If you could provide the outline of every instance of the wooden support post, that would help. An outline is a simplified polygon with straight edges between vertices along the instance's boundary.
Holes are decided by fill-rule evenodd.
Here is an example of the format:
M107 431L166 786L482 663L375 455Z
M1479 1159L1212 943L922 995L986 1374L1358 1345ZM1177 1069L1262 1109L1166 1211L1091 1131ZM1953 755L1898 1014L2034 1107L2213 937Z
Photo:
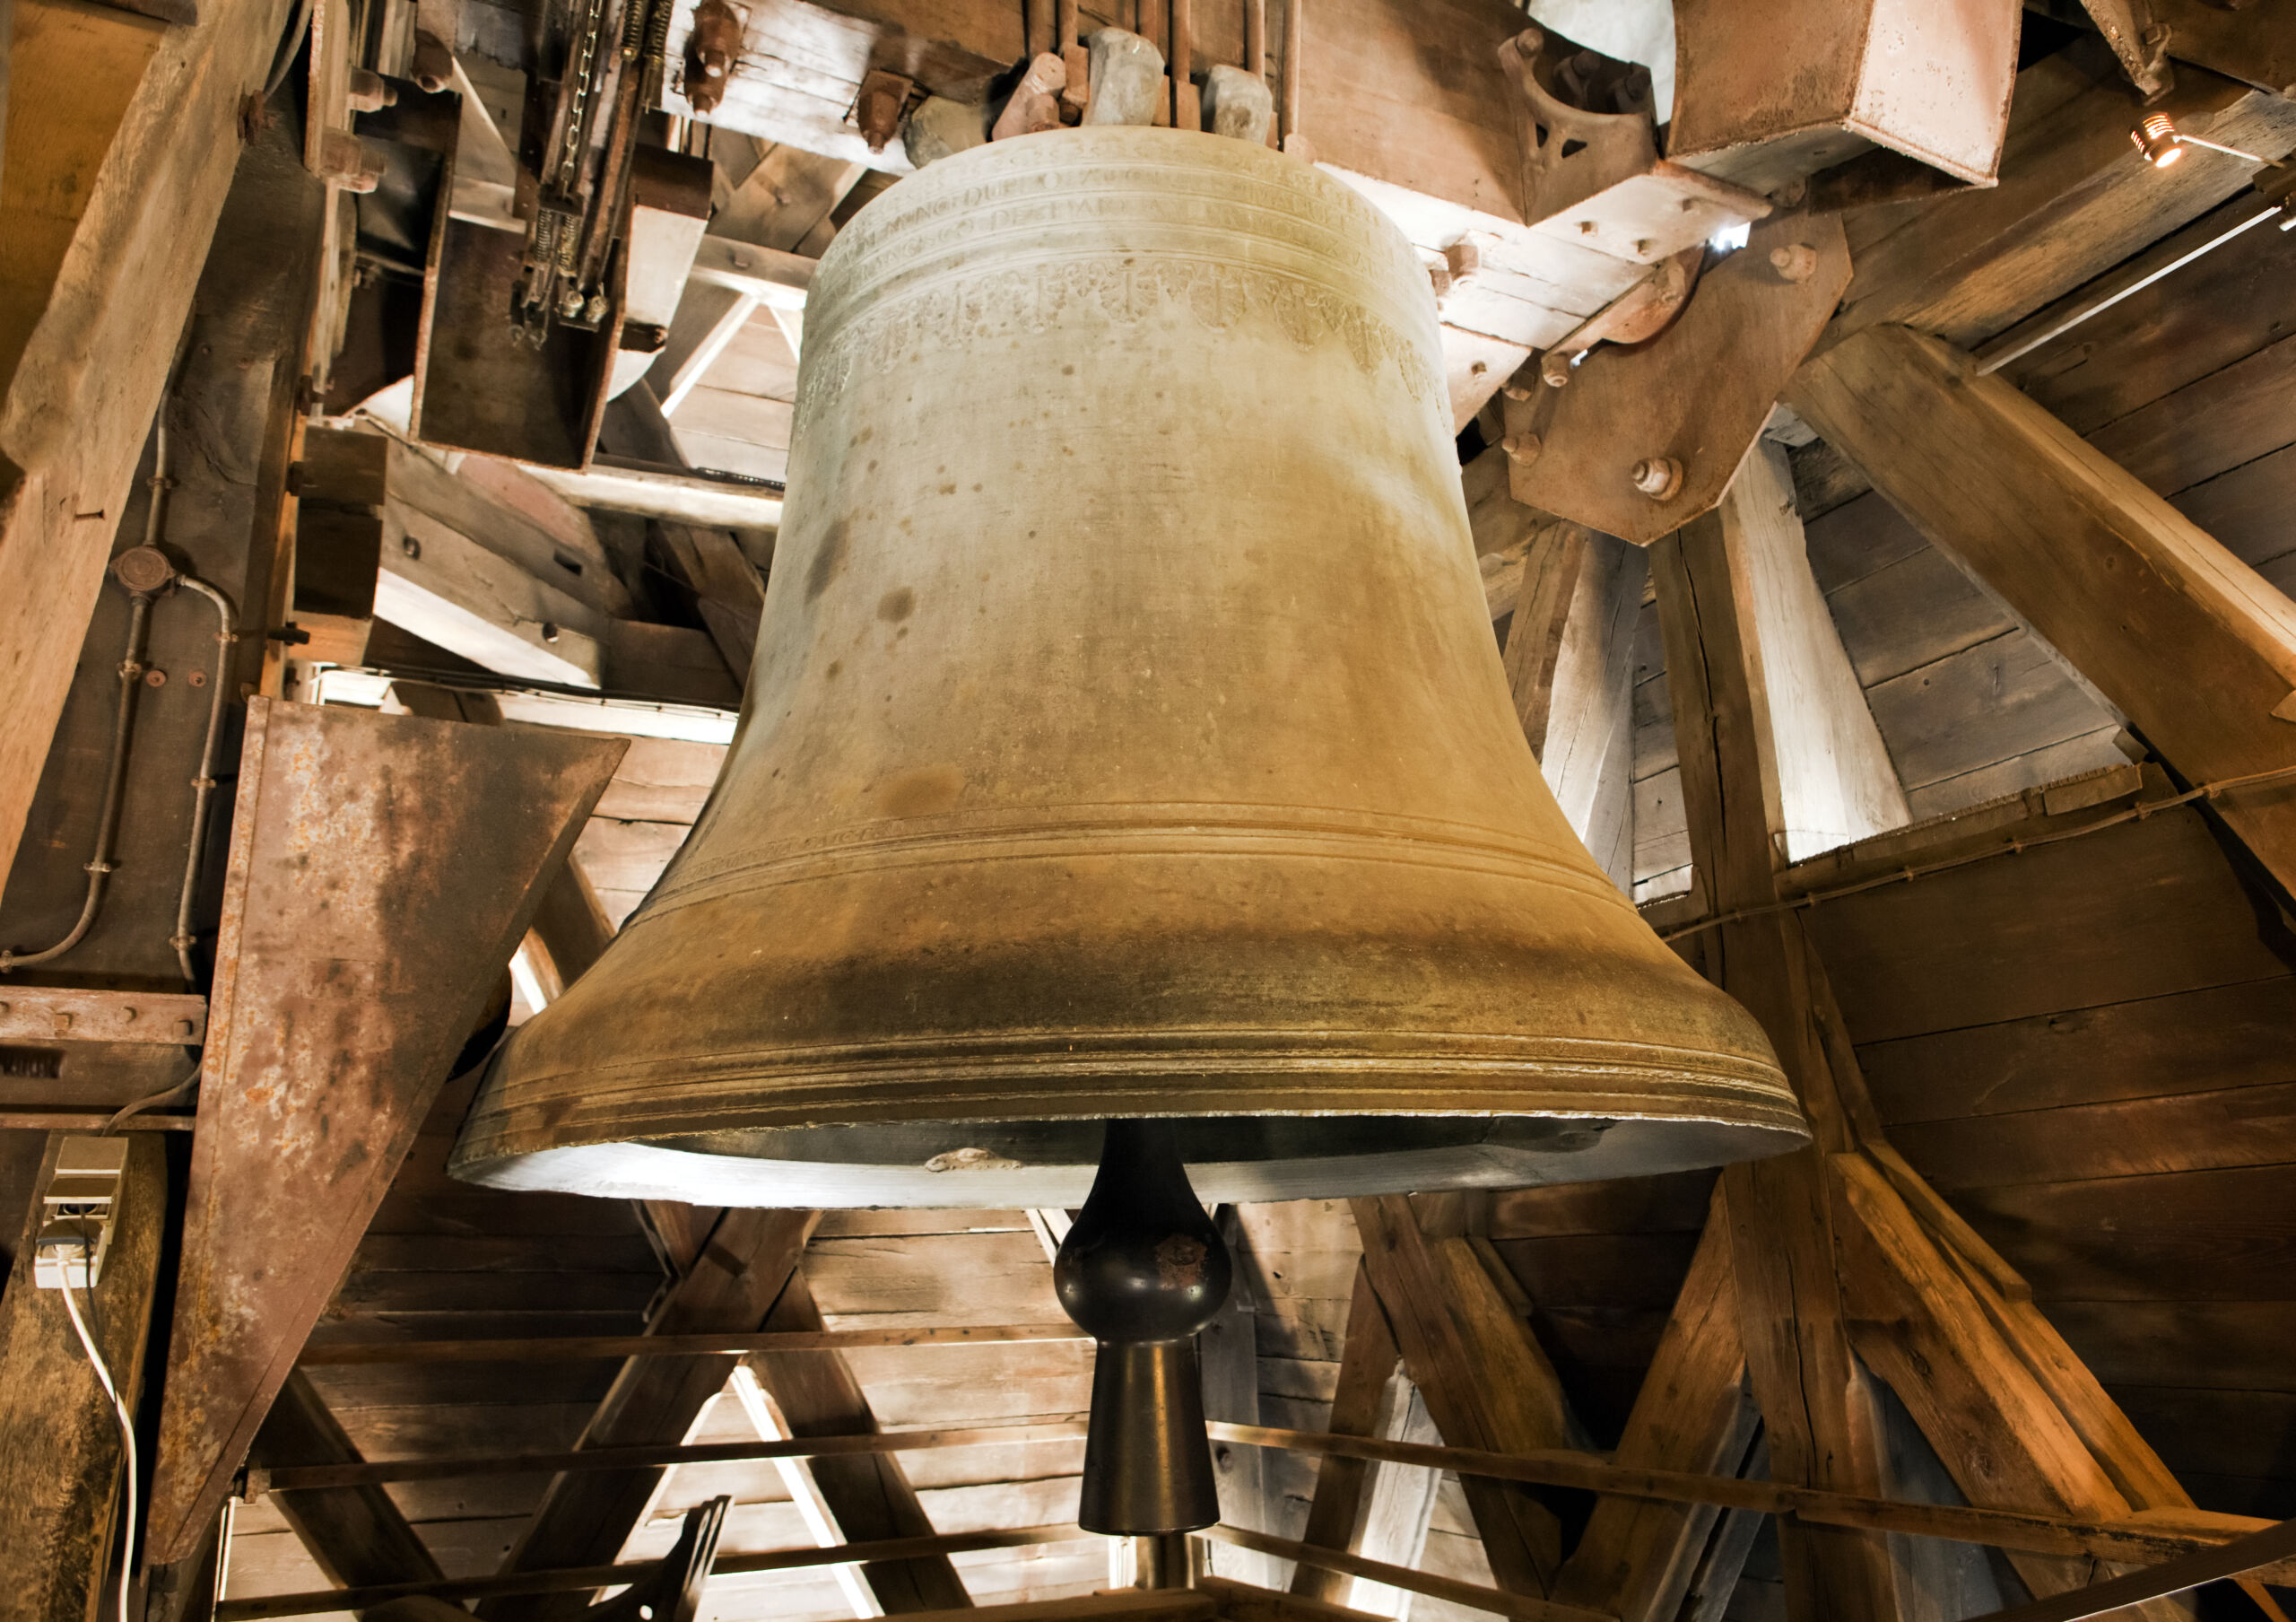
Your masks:
M672 1287L647 1327L649 1333L673 1334L758 1329L793 1277L819 1213L744 1208L725 1213L691 1269ZM613 1559L651 1500L662 1473L658 1468L560 1474L552 1479L527 1529L501 1567L503 1574L596 1565ZM723 1356L627 1360L581 1435L578 1449L679 1443L685 1437L703 1406L722 1391L738 1359ZM539 1616L545 1608L530 1597L495 1599L481 1608L481 1615L503 1622Z
M2000 376L1977 376L1968 356L1901 327L1859 332L1805 366L1788 393L1794 407L1850 459L1925 536L1993 592L2103 694L2178 771L2197 784L2296 767L2296 604ZM2224 792L2213 804L2283 886L2296 890L2296 777Z
M823 1501L848 1542L933 1537L935 1530L897 1458L890 1453L815 1458L811 1468ZM833 1351L761 1353L747 1359L761 1385L780 1407L794 1437L875 1433L878 1426L864 1391L842 1356ZM888 1614L965 1607L971 1601L945 1554L866 1564L861 1574ZM773 1331L821 1330L824 1324L802 1271L794 1273L764 1325Z
M248 708L151 1507L152 1559L170 1564L190 1556L412 1143L457 1052L471 1036L537 905L543 879L562 860L627 746L620 740L534 731L491 737L417 719L254 700Z
M345 1588L437 1580L445 1575L433 1556L382 1486L369 1485L289 1490L274 1494L274 1503L329 1581ZM263 1467L357 1461L361 1456L308 1377L297 1371L283 1384L250 1449L249 1462Z
M1235 1267L1229 1296L1197 1339L1206 1418L1257 1425L1260 1417L1257 1318L1259 1305L1253 1282L1257 1276L1248 1237L1232 1206L1222 1206L1214 1216ZM1265 1461L1260 1450L1214 1443L1212 1451L1215 1483L1223 1521L1263 1532L1282 1530L1267 1493ZM1218 1569L1224 1574L1265 1587L1276 1576L1265 1556L1237 1549L1221 1556Z
M4 1583L6 1614L27 1622L88 1622L104 1589L117 1531L123 1446L117 1419L73 1327L60 1291L34 1286L35 1244L43 1210L35 1200L0 1305L0 1369L6 1370L7 1395L0 1404L0 1583ZM131 1138L113 1235L94 1290L78 1294L82 1313L131 1414L137 1408L168 1205L165 1153L158 1138L146 1134ZM54 1172L63 1138L50 1137L39 1173L42 1189Z
M1752 1440L1756 1416L1747 1399L1726 1197L1718 1187L1707 1227L1614 1456L1620 1465L1710 1473L1736 1473ZM1555 1587L1557 1600L1609 1613L1626 1622L1674 1622L1719 1513L1713 1508L1607 1496L1600 1501Z
M1364 1245L1364 1268L1391 1324L1404 1359L1442 1436L1457 1445L1506 1450L1567 1448L1572 1442L1566 1400L1552 1365L1467 1238L1428 1239L1422 1234L1407 1198L1387 1197L1352 1202ZM1505 1484L1469 1479L1465 1487L1496 1581L1509 1592L1535 1597L1548 1592L1560 1561L1560 1527L1552 1513L1535 1498Z
M661 552L672 573L694 595L697 610L737 685L745 686L755 650L763 607L764 588L758 572L729 532L662 521L657 528Z
M289 0L217 6L196 26L170 28L125 13L48 0L15 0L8 58L17 141L10 143L3 193L9 222L0 264L0 669L8 672L10 704L0 731L0 874L11 868L138 462L242 144L238 127L243 97L261 84L290 9Z
M1774 1475L1780 1480L1866 1495L1879 1491L1881 1458L1876 1412L1846 1334L1835 1264L1823 1155L1851 1147L1810 1014L1808 962L1796 917L1777 914L1725 927L1711 937L1707 971L1761 1020L1812 1120L1813 1148L1726 1170L1722 1182L1731 1225L1744 1345L1752 1387L1769 1428ZM1726 911L1773 901L1784 817L1749 566L1740 528L1719 509L1651 547L1694 865L1710 905ZM1894 1618L1899 1603L1885 1544L1874 1535L1791 1524L1780 1528L1789 1601L1796 1618Z

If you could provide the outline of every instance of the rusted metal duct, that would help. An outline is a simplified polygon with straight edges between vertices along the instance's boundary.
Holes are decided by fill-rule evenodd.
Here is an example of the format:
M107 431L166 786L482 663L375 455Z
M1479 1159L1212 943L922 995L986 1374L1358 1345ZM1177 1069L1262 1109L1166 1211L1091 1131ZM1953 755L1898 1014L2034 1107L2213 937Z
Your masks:
M1457 475L1429 282L1401 234L1346 187L1266 148L1193 133L1104 126L1003 141L952 156L867 206L824 257L809 308L788 501L741 731L691 841L596 965L506 1044L466 1124L453 1169L488 1184L729 1204L1027 1207L1081 1203L1109 1118L1169 1117L1198 1195L1225 1200L1609 1178L1732 1161L1802 1144L1803 1120L1755 1022L1664 948L1574 838L1525 744L1489 629Z

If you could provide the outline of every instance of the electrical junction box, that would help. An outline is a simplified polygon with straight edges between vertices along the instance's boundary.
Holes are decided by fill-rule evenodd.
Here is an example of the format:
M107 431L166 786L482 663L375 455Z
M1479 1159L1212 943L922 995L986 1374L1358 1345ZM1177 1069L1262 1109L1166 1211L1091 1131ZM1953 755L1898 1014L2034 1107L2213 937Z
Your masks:
M41 1196L41 1223L35 1246L35 1282L38 1288L92 1290L100 1278L102 1263L116 1227L129 1147L126 1138L74 1136L63 1139L55 1169Z

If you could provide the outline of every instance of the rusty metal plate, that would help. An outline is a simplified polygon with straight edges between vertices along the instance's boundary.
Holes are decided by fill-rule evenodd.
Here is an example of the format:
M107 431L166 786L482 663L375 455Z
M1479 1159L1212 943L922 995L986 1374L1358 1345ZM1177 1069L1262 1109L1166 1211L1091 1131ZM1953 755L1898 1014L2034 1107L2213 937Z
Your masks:
M1747 247L1709 266L1682 316L1658 337L1632 348L1603 347L1589 355L1563 388L1535 388L1526 401L1509 401L1505 419L1510 444L1537 443L1536 455L1514 466L1510 487L1517 500L1642 545L1652 543L1716 506L1790 377L1819 336L1850 279L1850 260L1839 216L1798 214L1755 224ZM1671 493L1648 494L1634 482L1638 465L1670 462L1679 468Z
M627 747L624 739L493 728L251 699L230 861L148 1535L152 1560L187 1558L351 1256L540 900Z

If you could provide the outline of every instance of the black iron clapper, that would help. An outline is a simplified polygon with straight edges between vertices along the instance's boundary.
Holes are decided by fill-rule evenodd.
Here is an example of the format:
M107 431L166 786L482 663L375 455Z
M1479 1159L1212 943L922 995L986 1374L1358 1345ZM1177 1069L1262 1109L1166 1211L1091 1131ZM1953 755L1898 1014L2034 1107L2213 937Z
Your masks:
M1098 1343L1078 1523L1086 1530L1110 1535L1150 1536L1196 1530L1217 1522L1220 1512L1205 1426L1196 1339L1227 1298L1231 1277L1231 1259L1218 1232L1196 1198L1180 1159L1173 1123L1159 1119L1108 1121L1098 1173L1085 1205L1060 1248L1055 1266L1056 1290L1066 1313Z

